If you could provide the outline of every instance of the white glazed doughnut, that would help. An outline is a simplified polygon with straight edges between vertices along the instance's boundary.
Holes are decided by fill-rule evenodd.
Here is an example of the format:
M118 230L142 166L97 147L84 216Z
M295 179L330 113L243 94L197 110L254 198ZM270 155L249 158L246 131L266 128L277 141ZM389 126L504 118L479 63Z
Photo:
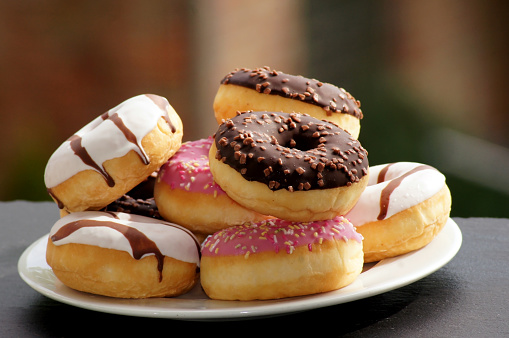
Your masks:
M364 250L366 262L376 261L406 253L421 248L430 242L442 228L448 219L451 207L451 196L443 174L431 166L412 162L399 162L370 167L370 173L368 185L355 205L345 216L357 227L357 231L364 236Z
M180 147L183 133L182 120L164 97L150 94L134 96L96 118L64 142L52 155L47 164L44 177L47 191L57 203L60 209L70 212L101 209L117 199L144 180L170 158Z
M165 297L179 295L191 289L197 281L197 270L200 258L200 249L198 241L189 231L177 225L142 216L124 213L92 211L72 213L58 220L52 228L49 235L46 259L60 281L71 288L81 291L113 297L130 298Z

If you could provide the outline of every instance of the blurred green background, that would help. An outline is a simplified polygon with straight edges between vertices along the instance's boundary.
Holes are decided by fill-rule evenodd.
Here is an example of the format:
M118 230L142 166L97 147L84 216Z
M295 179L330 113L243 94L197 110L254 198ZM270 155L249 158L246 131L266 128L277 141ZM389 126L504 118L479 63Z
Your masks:
M208 136L215 131L212 102L221 78L235 68L267 66L292 74L300 74L343 87L361 101L364 118L361 122L360 141L369 152L371 165L397 161L417 161L433 165L445 174L453 196L452 216L509 217L509 174L509 116L506 109L506 94L509 88L509 42L508 3L503 1L413 0L378 1L234 0L182 0L77 2L76 1L0 1L0 171L0 200L49 200L43 181L45 164L52 152L67 138L95 117L129 97L143 93L154 93L167 97L184 121L184 140L191 140Z

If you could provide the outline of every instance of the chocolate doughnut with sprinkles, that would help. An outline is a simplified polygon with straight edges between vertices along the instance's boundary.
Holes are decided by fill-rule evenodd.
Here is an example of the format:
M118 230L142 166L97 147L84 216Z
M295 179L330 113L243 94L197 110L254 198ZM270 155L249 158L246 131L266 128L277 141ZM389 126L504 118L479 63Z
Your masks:
M334 85L298 75L291 75L265 67L251 70L246 68L237 69L225 76L222 80L215 98L213 106L217 123L235 116L237 111L253 110L258 111L280 111L289 113L293 112L304 113L322 120L332 121L349 132L354 138L358 138L360 131L360 120L364 117L360 105L360 101L356 100L349 92Z
M369 167L367 152L357 140L333 123L302 114L292 113L258 112L244 112L220 125L216 133L209 155L210 169L217 184L236 202L261 213L292 221L307 221L331 219L338 215L343 215L353 207L368 183Z
M123 212L126 213L150 217L161 220L163 219L160 213L154 197L154 186L158 171L155 171L145 180L125 194L104 208L103 211Z

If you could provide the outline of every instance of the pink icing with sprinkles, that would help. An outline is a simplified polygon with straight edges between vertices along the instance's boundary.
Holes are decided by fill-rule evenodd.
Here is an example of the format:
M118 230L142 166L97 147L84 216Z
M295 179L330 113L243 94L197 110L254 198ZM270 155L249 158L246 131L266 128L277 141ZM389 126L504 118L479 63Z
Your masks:
M225 193L213 179L209 165L209 150L213 141L212 137L184 143L181 147L161 168L158 175L158 179L163 181L169 185L172 189L180 189L192 192L196 192L217 195Z
M363 238L346 218L339 216L330 220L310 222L305 223L299 222L294 222L278 219L270 219L255 223L249 222L239 226L230 227L217 232L213 235L208 237L202 246L202 256L235 256L242 255L247 258L252 254L267 251L273 251L277 253L283 250L290 255L298 246L307 246L311 252L313 244L320 244L325 241L332 240L344 240L345 242L351 239L361 242Z

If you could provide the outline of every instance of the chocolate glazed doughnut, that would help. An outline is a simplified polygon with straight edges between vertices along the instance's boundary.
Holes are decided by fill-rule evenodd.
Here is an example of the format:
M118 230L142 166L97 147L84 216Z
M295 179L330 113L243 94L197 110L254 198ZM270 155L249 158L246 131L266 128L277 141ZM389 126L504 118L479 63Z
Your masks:
M162 220L163 219L159 212L159 210L154 197L154 186L158 171L156 171L144 181L116 200L104 208L103 211L123 212L133 214L150 217Z
M360 106L360 102L344 89L331 84L297 75L291 75L265 67L251 70L244 68L235 70L224 77L215 98L214 105L215 116L218 123L235 116L237 111L253 110L258 111L281 111L289 113L295 112L307 114L321 120L327 120L335 123L352 134L357 139L360 132L360 119L364 118Z
M295 113L253 112L245 112L221 124L215 135L215 140L209 155L211 171L215 180L229 196L240 204L259 212L287 220L306 221L330 219L345 213L353 207L367 183L369 165L366 151L356 139L333 123L326 121L321 121L309 116Z

